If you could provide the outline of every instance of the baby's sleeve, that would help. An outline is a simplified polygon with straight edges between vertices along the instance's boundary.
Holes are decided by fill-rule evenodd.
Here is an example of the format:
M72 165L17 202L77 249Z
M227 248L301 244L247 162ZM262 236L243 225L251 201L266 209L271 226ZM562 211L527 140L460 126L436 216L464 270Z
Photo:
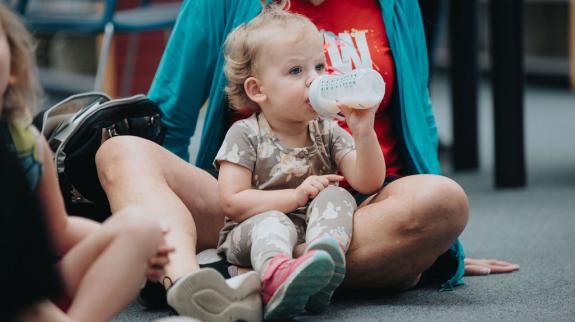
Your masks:
M221 161L227 161L244 167L253 172L254 170L256 158L257 144L257 132L253 130L245 120L241 120L236 122L230 127L216 156L214 161L214 165L218 171L219 167Z

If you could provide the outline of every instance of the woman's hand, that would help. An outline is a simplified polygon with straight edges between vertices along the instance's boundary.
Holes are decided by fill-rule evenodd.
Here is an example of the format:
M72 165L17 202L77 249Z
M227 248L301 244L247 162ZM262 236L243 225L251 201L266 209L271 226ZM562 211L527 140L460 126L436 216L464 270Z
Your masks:
M503 261L490 259L479 259L465 258L464 263L465 271L464 275L468 276L487 275L491 274L510 273L519 270L519 265Z
M343 115L344 115L346 122L350 129L354 137L361 137L369 135L373 132L374 128L374 122L375 116L378 106L376 106L366 109L355 109L339 102L337 105Z

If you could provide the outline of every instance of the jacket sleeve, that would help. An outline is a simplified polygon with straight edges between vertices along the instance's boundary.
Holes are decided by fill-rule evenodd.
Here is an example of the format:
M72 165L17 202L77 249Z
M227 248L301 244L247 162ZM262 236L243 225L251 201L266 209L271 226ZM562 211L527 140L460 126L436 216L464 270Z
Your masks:
M418 80L419 92L421 93L424 112L431 139L435 149L437 151L438 143L438 134L434 115L432 109L432 105L429 92L429 65L423 21L418 1L414 0L407 0L412 3L406 7L411 9L408 15L410 28L413 32L413 44L416 56L416 61L418 68L418 74L421 76Z
M223 35L222 29L225 24L225 18L224 1L202 0L184 1L179 16L173 29L152 84L148 96L159 105L163 115L162 119L167 128L164 146L185 160L189 160L188 146L195 129L200 109L207 99L211 88L214 70L221 47Z
M423 105L426 121L432 142L436 152L438 145L438 134L429 93L429 76L428 59L423 22L419 6L417 0L408 0L412 2L410 17L410 24L414 33L413 37L416 54L417 63L421 77L419 81L420 91L423 96ZM455 271L451 277L440 286L440 291L444 291L453 290L453 288L464 284L463 278L464 272L464 262L465 256L462 244L459 240L456 240L445 254L453 259L455 263Z

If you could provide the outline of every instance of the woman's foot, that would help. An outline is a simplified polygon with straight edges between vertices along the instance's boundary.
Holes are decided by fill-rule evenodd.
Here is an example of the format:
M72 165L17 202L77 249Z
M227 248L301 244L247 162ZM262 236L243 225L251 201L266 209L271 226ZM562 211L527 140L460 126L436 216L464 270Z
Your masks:
M260 279L256 272L249 272L226 280L215 269L205 268L178 279L167 291L167 302L178 314L195 318L204 321L262 321L262 304L259 294L261 287Z
M308 253L314 251L321 250L327 252L331 257L335 265L334 273L328 284L318 292L311 296L305 307L308 312L315 313L320 313L326 310L336 289L342 282L345 276L345 253L344 249L336 239L330 236L324 236L316 239L308 245L305 252Z
M303 312L310 296L316 293L327 285L332 278L334 270L334 263L329 254L322 250L313 250L296 259L292 259L286 256L282 255L272 258L262 278L262 298L265 306L264 313L264 319L269 320L284 320L292 318Z

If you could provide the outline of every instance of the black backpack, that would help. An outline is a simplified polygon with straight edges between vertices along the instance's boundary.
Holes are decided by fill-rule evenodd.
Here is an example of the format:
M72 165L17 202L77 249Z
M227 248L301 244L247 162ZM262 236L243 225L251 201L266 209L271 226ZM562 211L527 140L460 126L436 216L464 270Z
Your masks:
M91 92L72 96L56 104L37 117L42 119L41 124L42 133L46 138L54 154L54 159L62 192L69 212L99 220L105 219L109 213L109 205L107 199L98 179L95 161L95 154L105 139L120 135L132 135L144 138L161 144L165 131L165 126L160 122L161 112L156 103L150 100L145 95L138 95L127 98L113 99L104 94L96 92Z

